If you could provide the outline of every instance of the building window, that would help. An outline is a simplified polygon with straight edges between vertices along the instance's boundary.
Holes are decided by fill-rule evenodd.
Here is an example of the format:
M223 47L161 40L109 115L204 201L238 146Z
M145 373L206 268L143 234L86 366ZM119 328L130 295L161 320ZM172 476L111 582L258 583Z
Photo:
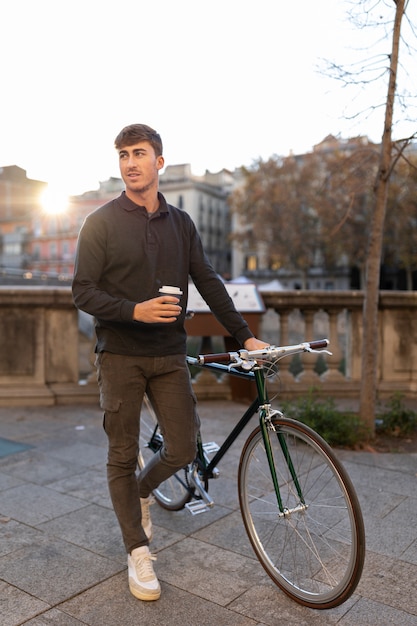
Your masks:
M19 243L5 243L3 246L3 250L5 255L10 256L17 256L21 254L21 244Z
M246 266L246 270L249 271L253 271L257 270L258 264L258 260L256 255L248 255L245 260Z
M272 255L269 260L269 269L273 271L278 271L281 267L280 257L277 255Z
M198 216L198 228L201 233L204 229L204 206L203 206L200 201Z
M56 259L57 257L57 246L56 242L50 242L49 247L50 259Z
M184 207L183 195L181 193L178 197L178 200L177 205L179 209L183 209Z
M58 230L57 227L57 223L56 216L52 215L48 216L47 227L47 231L49 235L53 235L57 234Z

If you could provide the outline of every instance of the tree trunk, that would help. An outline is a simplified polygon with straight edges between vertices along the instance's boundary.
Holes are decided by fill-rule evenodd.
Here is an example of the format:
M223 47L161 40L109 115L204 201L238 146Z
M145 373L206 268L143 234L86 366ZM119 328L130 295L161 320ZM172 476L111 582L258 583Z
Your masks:
M375 203L371 222L366 269L363 314L362 375L360 398L360 416L367 427L370 437L374 437L377 393L378 357L378 313L380 270L382 254L383 233L386 211L389 180L391 174L392 152L392 125L398 63L401 22L404 12L405 0L394 0L396 7L390 62L390 70L388 90L385 112L384 130L382 140L379 166L374 189L375 197Z

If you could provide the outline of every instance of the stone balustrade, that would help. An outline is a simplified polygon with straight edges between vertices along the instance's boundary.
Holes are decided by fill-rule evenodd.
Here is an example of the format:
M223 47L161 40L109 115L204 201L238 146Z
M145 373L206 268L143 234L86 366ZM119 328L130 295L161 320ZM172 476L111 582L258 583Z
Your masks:
M69 287L2 287L0 289L0 405L48 405L66 401L73 397L75 401L79 399L78 315L73 305Z
M292 373L291 364L284 360L281 362L280 389L283 395L289 397L306 392L313 387L323 395L339 398L358 398L361 379L363 320L362 312L364 294L360 291L292 291L294 292L262 293L269 317L272 310L276 317L276 325L269 321L269 334L274 327L278 337L267 336L268 340L284 344L327 337L330 341L331 356L303 355L301 360L302 370ZM411 399L417 395L417 345L415 340L417 331L417 292L381 291L379 301L378 364L377 378L378 396L382 401L398 392Z
M92 355L93 341L80 334L78 316L68 287L9 287L0 287L0 406L17 405L37 405L98 403L98 393ZM261 318L257 335L273 343L284 345L301 341L329 337L332 355L303 354L301 358L285 359L280 363L278 373L270 379L270 388L287 398L306 393L313 388L320 394L336 398L358 398L361 378L362 326L363 293L352 291L291 291L261 293L267 310ZM379 313L379 336L377 381L379 397L383 400L398 391L411 400L417 395L417 292L380 292ZM227 380L220 381L209 372L196 376L195 386L198 397L216 397L231 390Z

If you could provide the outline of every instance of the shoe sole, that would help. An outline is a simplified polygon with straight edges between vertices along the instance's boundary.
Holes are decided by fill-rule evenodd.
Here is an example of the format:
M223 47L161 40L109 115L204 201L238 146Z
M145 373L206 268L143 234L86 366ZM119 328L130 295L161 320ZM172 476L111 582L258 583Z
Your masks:
M134 584L129 581L129 588L132 595L136 598L143 601L154 601L159 599L161 595L161 589L151 590L141 590L134 586Z

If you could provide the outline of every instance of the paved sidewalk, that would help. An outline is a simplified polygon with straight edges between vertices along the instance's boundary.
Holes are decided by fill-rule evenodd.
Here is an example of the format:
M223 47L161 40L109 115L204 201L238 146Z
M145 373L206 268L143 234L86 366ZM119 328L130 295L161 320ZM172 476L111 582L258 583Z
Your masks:
M220 465L221 478L211 483L211 493L217 504L211 512L192 517L187 511L169 513L154 505L151 510L155 528L152 548L158 557L155 566L162 588L161 600L151 603L139 602L128 591L126 557L108 494L105 475L106 443L100 410L95 407L63 407L0 408L0 472L0 626L82 626L171 626L254 626L338 624L342 626L417 625L417 454L387 454L341 451L340 456L352 477L362 504L367 534L367 554L363 577L354 595L343 606L327 611L316 611L298 605L285 596L270 580L255 558L245 534L238 506L236 480L239 446L235 444ZM243 408L233 402L200 402L204 439L220 442Z

